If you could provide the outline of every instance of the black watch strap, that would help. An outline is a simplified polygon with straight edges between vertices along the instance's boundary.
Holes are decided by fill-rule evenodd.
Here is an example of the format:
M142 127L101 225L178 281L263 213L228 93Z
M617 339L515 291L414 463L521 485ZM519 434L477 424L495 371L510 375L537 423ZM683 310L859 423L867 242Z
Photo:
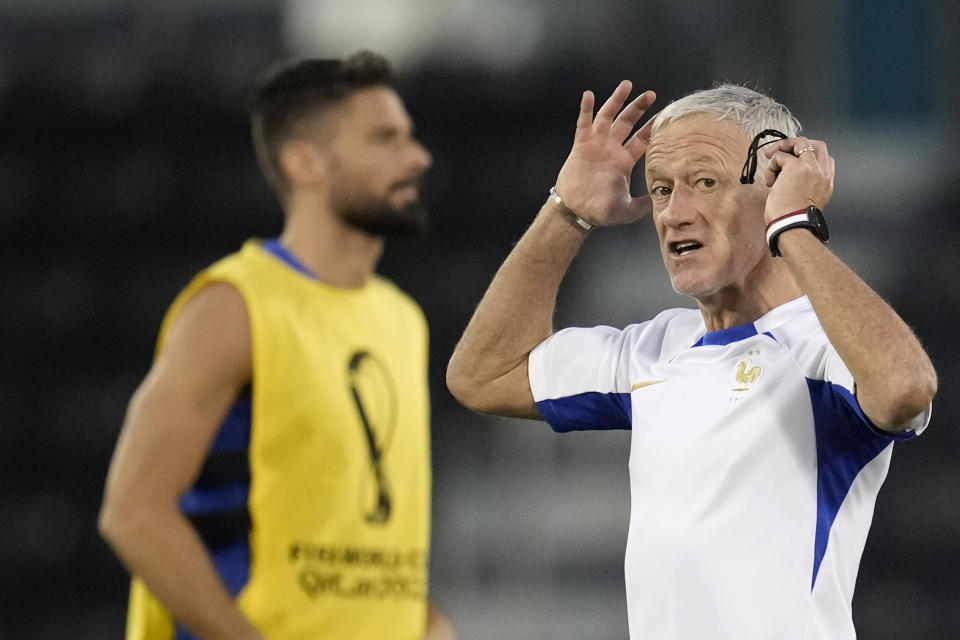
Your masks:
M823 214L817 207L811 206L806 208L789 213L772 221L767 225L766 234L767 243L772 256L777 257L781 256L778 246L779 235L785 231L797 228L806 228L825 244L829 238L829 234Z

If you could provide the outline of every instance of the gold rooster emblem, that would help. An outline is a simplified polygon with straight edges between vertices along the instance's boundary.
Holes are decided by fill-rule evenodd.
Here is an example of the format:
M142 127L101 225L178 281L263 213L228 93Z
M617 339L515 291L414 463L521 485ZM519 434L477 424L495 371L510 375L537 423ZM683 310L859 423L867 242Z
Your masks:
M749 390L751 385L759 379L763 370L759 365L753 365L749 358L738 362L735 371L735 379L740 386L734 387L733 390L740 392Z

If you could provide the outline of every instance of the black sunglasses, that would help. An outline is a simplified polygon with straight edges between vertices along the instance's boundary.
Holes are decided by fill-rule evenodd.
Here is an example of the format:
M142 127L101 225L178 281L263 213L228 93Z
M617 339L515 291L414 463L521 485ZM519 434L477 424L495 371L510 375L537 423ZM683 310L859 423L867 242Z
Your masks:
M748 149L747 157L742 170L740 180L741 184L753 184L758 162L757 155L760 148L767 145L789 137L785 134L775 129L765 129L755 136ZM773 135L776 139L765 142L761 144L760 139Z

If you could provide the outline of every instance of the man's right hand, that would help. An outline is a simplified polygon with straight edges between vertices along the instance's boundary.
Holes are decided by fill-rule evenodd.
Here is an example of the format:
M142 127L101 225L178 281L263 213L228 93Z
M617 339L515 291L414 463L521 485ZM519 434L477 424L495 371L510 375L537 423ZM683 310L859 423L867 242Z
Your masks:
M497 273L469 323L450 360L447 370L447 388L465 406L479 412L534 419L542 418L531 390L528 368L530 351L552 334L555 303L561 281L586 237L565 210L564 218L554 213L562 207L550 197ZM634 166L646 151L652 126L649 122L633 135L629 134L656 97L649 90L624 107L632 83L622 82L594 117L594 95L588 91L583 96L573 147L558 176L557 190L567 207L590 224L610 225L631 223L651 211L649 196L635 198L630 195L630 179Z
M654 91L645 91L621 110L631 91L632 82L624 80L593 116L594 96L590 90L583 93L573 147L559 174L556 187L567 206L581 218L594 225L603 226L631 223L649 213L651 209L649 196L631 197L630 178L634 167L645 152L649 142L652 119L630 137L630 133L656 98Z

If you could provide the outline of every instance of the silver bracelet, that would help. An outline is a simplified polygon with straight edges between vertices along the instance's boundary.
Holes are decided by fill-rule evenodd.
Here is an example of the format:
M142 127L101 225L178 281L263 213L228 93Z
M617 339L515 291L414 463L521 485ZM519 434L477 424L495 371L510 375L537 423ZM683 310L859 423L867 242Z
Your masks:
M552 186L549 191L550 197L558 204L568 211L574 218L577 224L586 231L591 231L596 226L583 219L572 210L563 200L557 191L556 186Z

